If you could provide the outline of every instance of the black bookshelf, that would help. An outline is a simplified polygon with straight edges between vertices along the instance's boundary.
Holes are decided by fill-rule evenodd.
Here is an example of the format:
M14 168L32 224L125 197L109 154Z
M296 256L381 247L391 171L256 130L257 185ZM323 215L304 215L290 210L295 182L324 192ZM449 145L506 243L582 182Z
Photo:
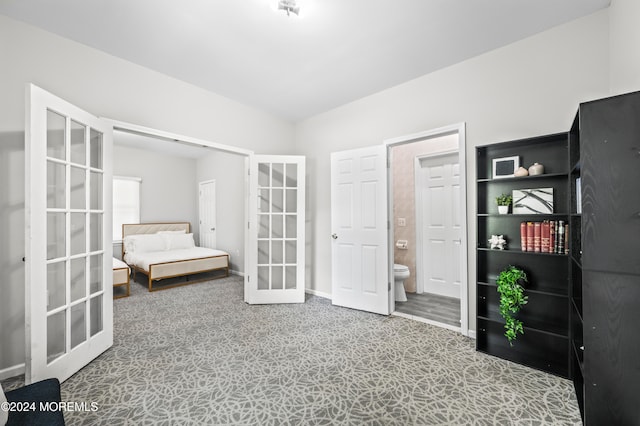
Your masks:
M476 272L477 290L477 350L564 377L569 377L572 346L570 338L570 302L569 273L570 255L527 251L522 251L520 237L520 222L541 222L545 220L562 221L571 225L570 199L572 188L570 181L570 133L561 133L476 147L477 182L477 268ZM510 265L518 266L527 273L529 281L526 293L530 299L517 316L524 324L524 335L519 335L511 346L504 335L503 320L499 313L499 296L497 292L496 279L500 271ZM495 198L502 193L511 193L515 189L554 188L554 208L551 214L498 214ZM520 177L492 178L493 159L518 156L520 164L526 168L536 162L544 165L546 171L541 175ZM506 250L490 249L487 241L491 235L504 235L508 243Z
M640 280L640 91L581 104L569 134L571 202L570 224L576 231L571 239L570 285L571 311L571 373L584 424L640 424L640 406L638 400L640 386ZM576 178L580 178L580 188L576 188Z

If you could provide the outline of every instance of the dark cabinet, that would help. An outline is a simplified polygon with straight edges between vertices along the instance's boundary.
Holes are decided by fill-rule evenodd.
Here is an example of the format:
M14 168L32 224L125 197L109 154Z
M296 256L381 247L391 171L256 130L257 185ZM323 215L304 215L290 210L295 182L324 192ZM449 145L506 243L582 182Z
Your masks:
M615 271L621 273L640 274L640 254L638 250L638 240L640 236L640 94L636 93L580 105L580 121L582 126L580 133L583 199L583 261L590 269L597 270Z
M571 241L572 260L571 273L571 336L573 355L571 372L585 425L613 424L626 425L640 424L640 301L640 92L628 94L581 104L570 137L571 155L574 166L572 170L572 186L576 193L572 197L572 222L579 225ZM575 182L578 177L581 181L576 190Z

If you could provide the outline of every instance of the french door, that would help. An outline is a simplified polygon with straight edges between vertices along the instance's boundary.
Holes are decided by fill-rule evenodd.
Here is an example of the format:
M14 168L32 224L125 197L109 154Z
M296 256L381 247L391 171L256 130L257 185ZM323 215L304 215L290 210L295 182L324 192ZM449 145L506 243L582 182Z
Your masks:
M380 145L359 149L331 153L331 160L332 293L332 304L387 315L390 311L390 292L391 286L388 250L388 232L386 146Z
M305 157L299 156L251 155L249 161L249 240L247 257L249 261L248 273L245 279L245 302L252 304L289 303L304 303L305 293Z
M101 120L31 84L26 93L26 189L25 205L26 215L26 382L31 383L52 376L64 381L112 345L113 340L112 269L112 128Z

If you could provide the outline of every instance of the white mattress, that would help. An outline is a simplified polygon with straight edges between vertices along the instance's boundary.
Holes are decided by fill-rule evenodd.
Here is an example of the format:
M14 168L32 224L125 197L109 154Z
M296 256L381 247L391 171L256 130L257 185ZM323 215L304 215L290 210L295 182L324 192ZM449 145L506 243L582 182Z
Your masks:
M149 265L153 264L178 261L185 260L202 258L225 255L229 255L226 252L214 249L199 247L194 248L141 253L126 253L124 259L128 265L133 265L146 271L149 271Z
M122 261L116 258L113 258L113 269L128 269L128 265Z

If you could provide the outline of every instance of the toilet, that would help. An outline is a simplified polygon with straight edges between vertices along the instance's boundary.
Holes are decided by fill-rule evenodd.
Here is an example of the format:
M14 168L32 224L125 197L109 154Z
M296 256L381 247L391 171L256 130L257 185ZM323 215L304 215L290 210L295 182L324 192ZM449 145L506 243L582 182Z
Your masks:
M410 272L408 266L400 264L394 264L394 270L395 292L395 301L403 302L407 301L404 285L404 280L410 277Z

